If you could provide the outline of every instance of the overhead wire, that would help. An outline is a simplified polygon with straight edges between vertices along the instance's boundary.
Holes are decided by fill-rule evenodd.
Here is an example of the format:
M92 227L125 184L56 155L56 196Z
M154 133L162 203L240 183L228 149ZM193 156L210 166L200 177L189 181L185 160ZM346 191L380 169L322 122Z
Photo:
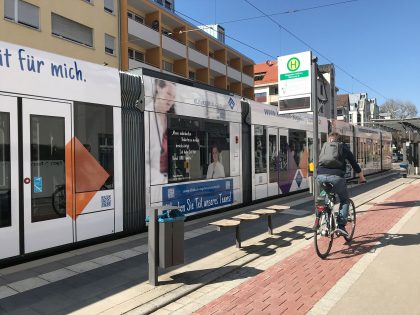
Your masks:
M346 0L348 1L344 1L321 5L310 7L299 9L288 10L286 11L275 13L270 14L251 17L238 19L234 20L229 20L216 23L214 24L228 24L232 23L241 22L257 19L264 18L268 16L272 17L273 16L283 15L288 14L292 14L305 11L328 7L354 2L361 1L359 0Z
M337 64L333 62L330 58L327 57L318 50L314 48L309 44L279 23L270 16L268 15L253 4L249 1L247 0L243 0L258 11L262 14L263 14L274 23L281 29L285 31L294 38L309 48L323 58L332 64L338 69L362 85L369 89L373 92L379 95L386 100L390 99L383 94L355 77L346 70Z
M243 42L233 37L226 34L225 33L225 37L226 37L247 47L259 52L264 55L267 56L272 59L277 59L277 57L270 54L261 50L260 49ZM176 13L181 15L188 19L197 23L200 25L204 25L205 24L188 15L176 10ZM206 26L210 29L217 32L217 31L218 30L211 26ZM349 94L353 94L352 93L342 88L341 89Z

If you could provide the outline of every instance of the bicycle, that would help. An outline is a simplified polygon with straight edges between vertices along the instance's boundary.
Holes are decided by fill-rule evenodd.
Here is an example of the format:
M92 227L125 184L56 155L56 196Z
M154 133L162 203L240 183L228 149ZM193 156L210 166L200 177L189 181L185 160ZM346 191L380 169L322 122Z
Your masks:
M334 210L334 206L337 204L337 196L333 191L333 186L330 182L321 184L322 191L316 202L316 216L314 228L314 242L317 255L324 260L330 252L333 242L335 236L344 236L346 242L350 242L353 238L356 225L356 210L354 202L350 199L347 221L347 235L341 233L337 228L337 214Z

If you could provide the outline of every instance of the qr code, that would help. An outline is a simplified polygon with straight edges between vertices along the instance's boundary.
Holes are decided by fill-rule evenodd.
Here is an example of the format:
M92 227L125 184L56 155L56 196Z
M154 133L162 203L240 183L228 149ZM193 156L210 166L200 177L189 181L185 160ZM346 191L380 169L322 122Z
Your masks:
M231 189L231 182L230 181L226 181L225 185L226 183L226 188L224 189L229 190Z
M101 206L102 208L111 207L111 203L112 199L111 200L111 195L103 195L105 196L101 196Z
M175 192L174 188L169 188L167 193L168 197L168 199L174 198L175 196Z

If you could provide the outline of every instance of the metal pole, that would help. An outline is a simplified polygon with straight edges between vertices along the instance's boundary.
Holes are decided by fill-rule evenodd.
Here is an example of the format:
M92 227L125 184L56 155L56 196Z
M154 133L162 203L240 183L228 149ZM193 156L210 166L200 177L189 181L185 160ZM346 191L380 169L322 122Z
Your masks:
M151 208L149 216L148 237L148 254L149 276L149 283L154 286L158 286L158 263L159 259L158 252L159 254L158 241L158 224L157 220L158 216L158 209Z
M314 146L313 155L314 169L313 173L314 181L314 185L313 189L314 195L314 201L315 203L317 198L319 195L319 187L315 180L317 175L317 169L319 154L318 126L318 109L317 86L317 57L311 57L312 87L311 100L311 104L313 112L313 140Z

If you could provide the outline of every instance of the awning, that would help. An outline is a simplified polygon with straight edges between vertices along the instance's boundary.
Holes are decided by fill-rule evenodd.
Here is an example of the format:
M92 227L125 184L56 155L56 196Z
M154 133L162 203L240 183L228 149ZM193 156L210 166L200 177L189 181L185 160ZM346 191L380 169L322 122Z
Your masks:
M415 117L417 118L395 119L375 119L371 120L371 123L382 128L386 130L393 131L412 132L416 131L420 134L420 117Z

